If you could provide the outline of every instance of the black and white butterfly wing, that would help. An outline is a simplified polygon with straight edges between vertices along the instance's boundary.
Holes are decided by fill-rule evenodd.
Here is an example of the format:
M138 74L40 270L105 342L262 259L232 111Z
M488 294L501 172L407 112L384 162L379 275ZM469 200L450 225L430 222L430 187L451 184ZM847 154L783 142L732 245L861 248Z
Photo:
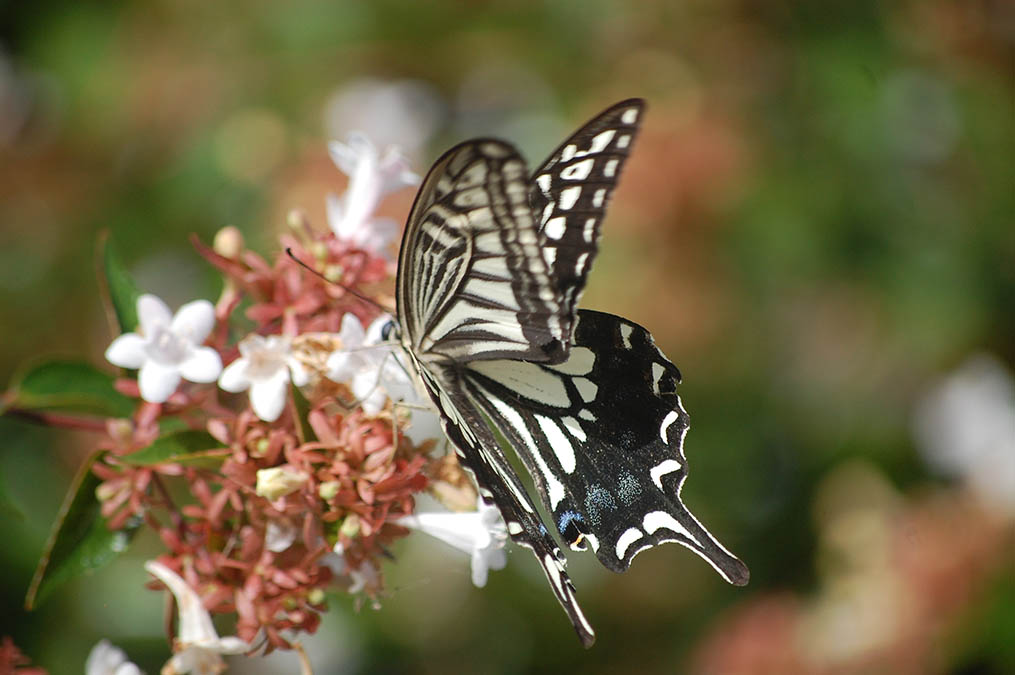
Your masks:
M439 159L426 177L416 197L401 244L396 295L399 321L408 349L423 362L438 360L457 363L494 358L537 360L560 360L564 355L565 336L560 298L541 250L538 230L529 205L529 183L525 163L511 145L493 140L475 140L458 145Z
M531 550L539 563L556 597L567 614L583 645L589 648L595 640L594 632L576 600L574 586L565 570L566 558L548 531L490 428L483 419L481 409L465 394L460 372L443 370L439 365L436 374L425 370L421 373L425 386L441 413L442 428L456 449L461 464L473 474L484 500L497 506L514 542Z
M555 365L503 360L472 363L465 371L465 383L470 396L518 451L565 541L576 551L591 547L604 566L618 572L625 571L638 551L665 542L678 542L708 561L727 581L739 585L747 584L749 571L708 532L684 505L679 495L688 470L682 446L689 420L675 389L681 373L659 350L647 330L620 317L593 311L579 310L573 344L567 360Z
M554 280L560 303L564 335L570 335L577 305L585 286L587 276L597 252L602 222L606 209L639 129L645 106L642 99L628 99L612 106L588 121L558 147L533 174L530 185L529 199L542 239L542 252Z
M560 300L540 246L540 237L528 201L528 175L523 162L511 145L491 140L476 140L455 147L434 164L417 195L401 245L396 296L401 339L425 387L440 412L442 425L464 467L472 472L485 500L495 503L504 518L513 541L532 550L584 645L591 645L595 635L574 598L574 587L564 570L565 560L477 407L465 393L460 375L465 363L494 359L525 359L529 362L561 360L566 357L564 326Z

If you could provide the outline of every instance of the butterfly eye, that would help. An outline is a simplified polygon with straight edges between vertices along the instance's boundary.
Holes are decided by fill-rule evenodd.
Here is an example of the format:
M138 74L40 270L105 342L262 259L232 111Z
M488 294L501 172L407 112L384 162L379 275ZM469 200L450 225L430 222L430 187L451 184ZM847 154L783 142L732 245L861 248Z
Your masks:
M382 326L381 331L381 335L382 339L386 341L395 337L397 337L397 327L394 321L390 320Z

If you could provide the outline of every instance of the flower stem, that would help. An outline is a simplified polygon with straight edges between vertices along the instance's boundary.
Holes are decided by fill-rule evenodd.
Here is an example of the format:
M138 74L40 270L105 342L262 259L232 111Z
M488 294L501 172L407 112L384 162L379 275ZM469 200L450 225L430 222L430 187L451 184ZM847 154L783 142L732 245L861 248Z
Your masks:
M106 432L106 425L103 419L90 418L36 410L31 410L16 408L10 408L2 413L47 426L96 432Z

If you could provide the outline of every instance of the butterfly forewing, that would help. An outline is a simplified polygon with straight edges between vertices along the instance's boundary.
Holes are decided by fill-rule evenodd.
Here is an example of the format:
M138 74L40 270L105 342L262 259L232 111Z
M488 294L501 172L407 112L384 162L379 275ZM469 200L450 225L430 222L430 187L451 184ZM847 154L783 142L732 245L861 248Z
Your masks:
M542 252L554 278L561 305L562 332L569 336L575 311L598 248L601 225L607 205L629 154L639 128L644 108L644 100L630 99L610 107L585 124L556 149L533 175L529 189L529 198L542 238Z
M561 305L538 244L539 237L528 201L528 178L524 161L510 145L490 139L465 142L445 154L431 169L416 198L403 239L399 261L397 300L400 324L412 351L422 362L433 361L461 363L488 358L561 359L564 339L559 320Z

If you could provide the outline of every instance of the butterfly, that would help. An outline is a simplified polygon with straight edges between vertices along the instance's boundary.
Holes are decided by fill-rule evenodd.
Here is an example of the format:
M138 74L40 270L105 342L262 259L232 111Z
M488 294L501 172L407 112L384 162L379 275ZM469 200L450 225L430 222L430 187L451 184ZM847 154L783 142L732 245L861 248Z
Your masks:
M624 572L638 552L664 542L678 542L707 560L727 582L747 584L749 569L719 543L681 502L680 492L688 472L682 444L690 422L676 391L681 374L655 345L649 331L626 319L577 307L597 249L605 209L635 139L645 107L642 99L629 99L607 108L568 137L531 176L522 157L510 143L488 138L470 140L453 147L435 162L417 193L401 243L397 272L395 337L440 414L441 424L462 465L473 474L483 500L499 508L513 542L531 549L585 647L591 646L596 634L578 605L564 556L504 451L510 446L524 465L557 532L571 550L592 550L606 568Z

